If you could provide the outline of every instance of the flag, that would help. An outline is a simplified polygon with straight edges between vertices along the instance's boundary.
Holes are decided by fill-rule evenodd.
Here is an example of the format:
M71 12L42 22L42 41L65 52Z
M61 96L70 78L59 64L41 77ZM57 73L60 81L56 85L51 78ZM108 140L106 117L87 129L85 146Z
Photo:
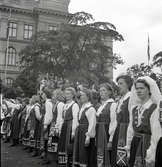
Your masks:
M149 35L148 36L148 46L147 50L148 58L148 62L150 59L150 46Z
M6 37L8 40L9 35L9 31L10 23L11 12L11 8L10 11L8 18L7 24L7 28Z

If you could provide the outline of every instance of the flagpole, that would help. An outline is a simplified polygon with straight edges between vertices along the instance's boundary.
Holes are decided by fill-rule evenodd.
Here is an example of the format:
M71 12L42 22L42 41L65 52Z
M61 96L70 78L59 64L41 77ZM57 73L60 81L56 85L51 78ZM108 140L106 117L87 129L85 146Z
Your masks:
M7 43L7 50L6 59L5 72L5 84L7 84L6 78L7 74L7 70L8 60L8 55L9 47L8 49L9 45L9 36L8 34Z
M6 58L5 71L5 84L7 84L6 78L7 74L7 71L8 59L9 45L9 33L10 19L11 14L11 10L10 8L9 19L8 17L8 21L7 25L8 23L7 27L8 25L7 30L7 51Z
M149 67L150 55L150 46L149 33L148 36L148 46L147 50L148 58L148 65Z

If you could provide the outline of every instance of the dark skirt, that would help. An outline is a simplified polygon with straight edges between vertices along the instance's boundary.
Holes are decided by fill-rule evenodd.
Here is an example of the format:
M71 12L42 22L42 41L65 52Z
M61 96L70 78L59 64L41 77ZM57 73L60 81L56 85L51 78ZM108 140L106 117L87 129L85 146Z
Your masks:
M79 125L76 129L74 141L74 165L77 167L77 166L81 166L96 167L97 165L97 163L96 158L97 158L96 154L95 139L93 138L90 139L90 145L87 147L85 147L85 143L86 135L85 135L88 129L88 126L86 125L81 125L83 124Z
M55 122L52 122L50 128L48 140L47 150L49 154L51 160L56 160L54 161L58 160L58 147L59 137L55 136L55 132L56 130L55 126Z
M19 135L20 125L20 119L19 121L18 116L14 116L13 118L12 116L11 125L11 138L13 139L17 139L15 140L19 139Z
M72 123L70 122L64 122L62 126L60 137L58 147L58 156L59 166L64 167L62 166L67 166L68 160L67 149L67 145L71 143L70 139L71 137L71 133Z
M40 122L34 117L32 117L31 120L31 125L29 135L30 143L30 147L37 148L39 148L39 146L37 147L38 134L39 128L39 124Z
M162 137L161 137L157 145L156 154L155 163L155 167L162 167Z
M146 152L150 145L150 141L151 135L147 134L149 135L145 134L146 135L138 133L138 137L135 132L135 136L134 136L131 144L130 153L130 167L146 166L145 165Z
M23 139L21 138L23 138L24 128L25 120L22 116L20 119L20 127L19 138Z
M29 131L28 122L28 118L24 126L23 140L23 145L25 146L29 146L30 145L29 138Z
M111 161L111 166L114 167L124 167L119 165L117 163L117 156L118 144L119 138L120 128L120 124L118 124L118 126L116 128L113 138L112 142L112 146ZM123 135L125 134L126 137L126 133L127 133L126 131ZM125 166L127 167L127 165Z
M110 137L108 130L109 132L109 125L107 124L101 123L97 123L96 126L96 139L97 155L97 166L111 167L110 166L110 155L108 150L107 152L107 144L109 140L109 135Z

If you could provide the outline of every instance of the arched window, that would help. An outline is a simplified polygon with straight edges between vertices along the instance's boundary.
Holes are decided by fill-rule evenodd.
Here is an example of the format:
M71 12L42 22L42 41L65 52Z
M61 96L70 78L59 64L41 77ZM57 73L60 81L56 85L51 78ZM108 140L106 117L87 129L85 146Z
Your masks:
M16 51L13 47L9 47L7 51L7 48L5 54L7 64L10 65L15 65L16 63ZM8 55L7 53L8 51Z

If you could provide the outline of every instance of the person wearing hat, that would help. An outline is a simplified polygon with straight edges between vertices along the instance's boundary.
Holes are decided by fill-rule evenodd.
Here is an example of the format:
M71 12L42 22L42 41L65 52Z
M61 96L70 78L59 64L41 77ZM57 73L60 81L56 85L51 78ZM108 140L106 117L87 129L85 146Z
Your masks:
M67 150L67 148L70 144L72 147L72 144L74 140L75 131L78 124L78 116L79 108L78 104L74 101L76 96L76 92L74 88L72 87L67 87L65 90L65 95L66 103L63 109L62 115L63 119L63 122L60 135L58 150L59 167L60 166L64 166L71 165L73 161L72 158L73 160L72 154L69 154Z
M79 124L76 130L74 141L74 166L79 167L85 166L92 167L96 167L97 165L95 142L95 137L96 131L95 133L96 125L96 111L90 101L91 101L92 95L90 90L86 88L84 88L80 91L81 97L80 96L82 105L80 110L79 113Z
M116 116L117 122L117 126L115 130L112 142L112 146L111 161L111 166L115 167L126 166L127 166L127 159L125 147L126 143L126 139L127 129L129 122L129 111L128 107L130 96L130 91L133 84L133 79L128 75L119 75L116 80L118 84L119 90L121 97L117 104L117 108L116 110L117 118Z
M154 167L155 165L155 154L158 141L162 134L160 123L158 120L159 118L159 114L157 106L161 98L161 94L159 89L155 81L151 78L147 76L143 76L145 77L139 77L134 84L131 91L130 101L129 105L130 111L130 122L128 127L127 136L127 144L125 147L130 165L130 167L138 166L145 167Z
M112 147L112 141L115 129L117 124L116 117L116 107L117 105L115 101L111 97L113 94L113 89L111 85L107 83L105 83L100 85L100 90L99 90L102 103L98 109L96 115L97 119L96 132L96 137L97 155L97 161L98 166L110 166L110 154Z

